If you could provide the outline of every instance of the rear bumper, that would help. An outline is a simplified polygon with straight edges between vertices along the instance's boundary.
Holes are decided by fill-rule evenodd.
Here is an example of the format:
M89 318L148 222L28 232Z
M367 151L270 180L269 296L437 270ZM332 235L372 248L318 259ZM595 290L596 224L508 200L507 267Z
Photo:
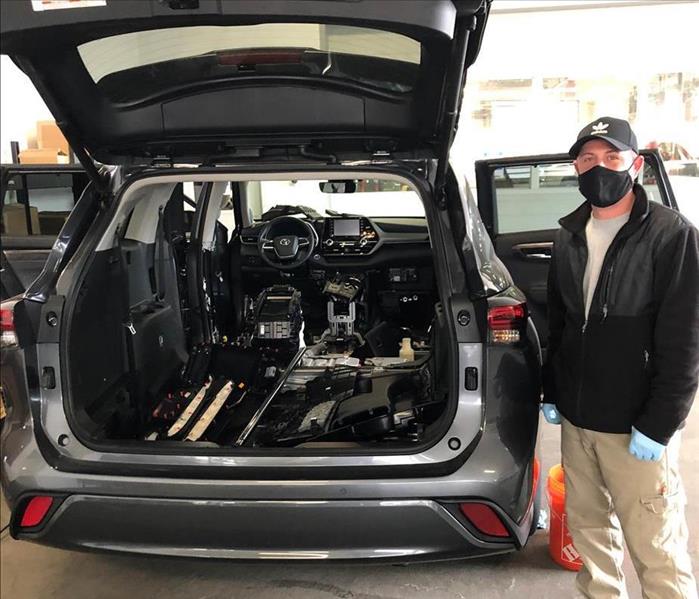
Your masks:
M18 449L4 455L0 467L3 490L12 513L11 534L18 539L72 549L103 550L148 554L240 559L358 559L400 562L485 556L519 549L526 543L533 520L533 506L523 508L516 522L508 510L530 496L524 468L515 463L498 437L486 434L467 463L453 473L445 477L397 479L313 480L294 479L278 480L194 479L166 477L136 477L67 472L52 467L41 454L30 426L17 426L12 422L3 431L4 450L8 445ZM487 538L472 528L458 510L457 501L484 501L495 509L512 536L508 539ZM23 529L18 525L28 498L35 495L51 495L60 500L39 528Z
M228 478L191 478L169 466L143 477L126 472L108 474L63 469L48 461L40 446L27 405L40 399L32 397L29 402L15 402L2 431L0 476L5 497L13 513L11 532L15 538L66 548L121 551L151 554L246 559L364 559L403 562L412 560L475 557L511 551L525 545L533 520L533 508L528 502L532 488L527 473L534 442L530 426L512 406L527 406L524 402L505 404L509 411L500 412L494 399L482 436L466 462L452 472L441 476L400 478L264 477L235 478L238 469L233 460L220 459L220 467L230 473ZM469 527L454 504L467 499L491 504L511 533L509 541L486 537ZM27 497L49 494L63 499L39 529L21 529L17 524ZM533 416L538 417L538 406L532 406Z
M514 542L487 542L474 536L444 505L429 499L399 500L274 501L200 500L87 495L76 494L66 497L38 532L19 532L13 521L12 536L58 547L178 556L244 559L355 559L401 561L483 556L515 550Z

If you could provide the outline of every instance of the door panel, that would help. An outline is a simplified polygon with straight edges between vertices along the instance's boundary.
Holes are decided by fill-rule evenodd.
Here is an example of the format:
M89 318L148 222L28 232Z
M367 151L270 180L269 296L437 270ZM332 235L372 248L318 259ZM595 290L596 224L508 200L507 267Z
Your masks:
M493 241L497 254L508 269L516 285L525 293L531 316L539 333L542 347L547 346L548 332L546 297L548 273L553 242L560 218L576 209L584 200L577 187L577 177L567 153L476 161L476 169L479 209L485 225ZM677 209L675 199L659 154L656 150L641 150L647 164L639 178L650 200Z
M546 304L547 280L552 243L555 230L546 230L517 233L512 233L499 236L494 239L496 253L504 263L516 284L526 296L529 310L543 345L548 337L548 330Z

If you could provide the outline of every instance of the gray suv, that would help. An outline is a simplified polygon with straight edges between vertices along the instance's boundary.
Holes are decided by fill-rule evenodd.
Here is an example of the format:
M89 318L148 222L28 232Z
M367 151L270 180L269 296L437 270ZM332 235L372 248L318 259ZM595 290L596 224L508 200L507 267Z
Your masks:
M2 488L12 511L12 537L65 547L204 557L301 559L358 558L396 561L489 555L523 548L536 526L539 469L536 455L541 349L525 298L498 257L464 179L448 161L466 72L478 54L490 5L483 0L236 1L146 0L75 6L2 2L2 48L34 82L91 179L61 231L44 268L25 293L2 303L2 386L8 413L2 431Z

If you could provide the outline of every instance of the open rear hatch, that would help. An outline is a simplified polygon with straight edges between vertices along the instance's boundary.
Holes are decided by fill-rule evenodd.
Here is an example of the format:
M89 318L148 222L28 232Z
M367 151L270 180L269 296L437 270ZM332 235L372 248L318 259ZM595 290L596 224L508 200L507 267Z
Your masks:
M476 59L491 0L290 0L269 2L201 0L20 0L0 3L3 53L10 55L36 86L82 162L151 164L156 159L177 162L215 162L218 157L251 156L259 148L281 147L330 152L344 148L372 153L378 151L422 151L444 160L456 125L465 69Z
M431 192L437 197L446 174L448 151L456 129L465 73L478 53L491 0L291 0L279 1L162 0L24 1L0 3L3 53L9 54L37 87L82 163L99 183L97 163L150 165L164 162L215 165L280 151L323 160L343 152L369 157L379 152L402 152L438 162ZM104 359L115 370L113 378L97 377L98 369L78 367L88 397L101 397L112 390L117 404L133 408L125 418L83 410L97 426L96 440L178 442L193 435L198 442L204 438L194 427L211 405L223 411L257 396L259 408L244 417L245 425L206 440L211 444L248 447L296 447L309 443L347 443L347 430L363 446L381 443L407 448L442 437L428 427L439 420L446 401L434 402L436 381L447 381L444 371L432 371L438 349L449 346L432 338L436 328L446 331L446 318L435 308L426 327L410 326L421 338L414 358L394 365L395 340L390 354L377 349L359 358L362 364L331 363L335 353L309 337L306 356L291 351L278 365L255 359L247 372L218 376L217 363L244 363L238 348L225 348L208 360L202 376L185 376L176 360L187 361L187 354L166 357L185 346L180 339L170 344L178 301L150 302L135 312L130 289L124 276L152 254L154 269L139 279L145 286L158 279L154 255L162 256L154 238L124 235L117 243L95 253L94 261L105 260L103 269L91 264L88 289L104 297L95 302L81 296L85 326L71 326L70 343L97 352L113 351L113 359ZM155 430L145 425L174 405L176 414L207 385L199 412L173 432L171 421ZM130 348L125 391L122 395L123 337L132 342L139 334L144 344ZM151 355L162 355L176 379L170 388L150 375L167 372ZM416 411L427 412L424 438L411 428ZM154 387L153 404L132 401ZM357 431L359 417L371 416L370 430ZM140 207L161 201L153 194L134 204ZM186 255L199 260L203 245ZM102 410L109 402L98 401L94 410ZM114 343L105 341L105 331L114 336ZM303 407L290 415L286 406ZM133 252L130 268L124 255ZM112 378L119 383L102 390ZM434 319L430 334L421 335ZM77 394L74 379L68 392ZM66 351L69 361L79 353ZM307 410L309 396L315 412Z

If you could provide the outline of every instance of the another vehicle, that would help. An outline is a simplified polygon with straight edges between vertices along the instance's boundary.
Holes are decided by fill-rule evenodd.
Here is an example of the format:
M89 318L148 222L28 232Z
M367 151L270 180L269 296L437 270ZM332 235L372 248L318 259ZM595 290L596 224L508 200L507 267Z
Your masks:
M24 291L40 273L63 225L89 180L87 175L80 165L33 165L5 164L0 166L0 205L2 216L0 233L2 245L2 280L0 288L0 299L6 299Z
M12 511L12 536L56 546L204 557L325 559L358 558L400 561L489 555L521 549L536 527L539 472L536 455L541 351L527 303L495 252L464 180L448 162L466 70L478 54L490 5L485 0L409 0L237 2L155 0L33 11L31 3L1 3L3 48L35 83L91 179L65 224L43 270L23 295L2 304L2 381L9 405L3 435L2 486Z

